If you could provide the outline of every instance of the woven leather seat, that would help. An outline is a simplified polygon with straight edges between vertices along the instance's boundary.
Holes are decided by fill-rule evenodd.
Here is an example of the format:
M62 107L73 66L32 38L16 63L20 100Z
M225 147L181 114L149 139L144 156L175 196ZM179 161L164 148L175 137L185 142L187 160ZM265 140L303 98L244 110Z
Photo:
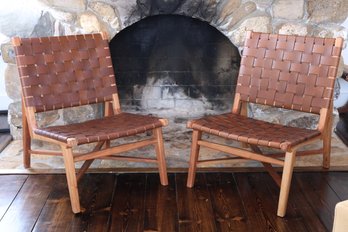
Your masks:
M47 127L45 128L38 128L34 130L34 133L66 143L70 140L76 140L77 145L107 140L111 140L123 137L135 135L141 133L164 126L157 117L139 115L127 113L121 113L119 114L99 119L68 125Z
M216 135L225 138L256 145L266 146L283 150L285 151L307 140L320 135L320 131L302 128L292 127L275 124L259 120L249 118L241 115L230 113L213 116L208 116L204 118L190 121L189 128Z
M280 191L277 215L282 217L285 215L293 169L296 156L303 155L323 154L323 168L329 168L332 124L332 102L333 88L336 77L343 41L341 38L319 38L299 36L270 34L266 33L248 32L245 41L244 45L232 112L220 115L213 115L189 121L187 127L193 130L191 151L187 183L187 187L193 187L197 165L218 162L225 162L230 158L199 159L200 148L205 147L229 154L233 160L239 158L260 161L275 181L280 187ZM318 115L319 122L315 130L287 126L258 120L249 116L247 111L249 103L304 112ZM202 133L210 134L242 143L243 147L217 143L210 140L211 135L203 139ZM304 146L317 141L322 140L322 149L297 151ZM280 153L265 154L260 147L280 149ZM283 166L283 172L281 177L274 169L272 165Z
M139 115L121 112L112 63L106 33L34 38L13 38L12 42L14 46L22 88L23 128L23 148L24 166L29 169L30 165L31 154L63 155L67 179L72 209L75 214L82 211L80 204L77 183L95 159L110 159L154 163L158 165L161 185L168 185L162 133L162 127L167 125L167 120L151 116ZM39 127L35 117L38 113L61 109L88 105L102 103L104 107L104 115L100 118L83 122L64 125L45 127ZM61 152L37 150L31 149L31 139L40 140L56 144L61 147ZM136 157L124 156L118 154L150 145L155 147L156 157L145 157L139 152ZM79 153L72 151L76 146L93 142L95 146L92 151L85 153ZM143 132L143 136L134 137L133 142L125 143L119 140L120 145L111 146L111 140L139 134ZM84 161L82 166L76 173L75 162Z

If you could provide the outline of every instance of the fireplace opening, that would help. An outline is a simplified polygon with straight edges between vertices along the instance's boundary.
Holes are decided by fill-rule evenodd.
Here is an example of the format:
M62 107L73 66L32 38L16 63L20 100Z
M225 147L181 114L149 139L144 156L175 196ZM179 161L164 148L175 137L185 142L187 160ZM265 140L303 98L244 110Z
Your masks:
M216 112L223 112L231 108L240 62L240 56L237 47L232 44L229 39L214 27L203 21L186 16L174 15L158 15L145 18L119 32L110 42L110 47L122 109L132 110L155 114L167 117L194 117Z

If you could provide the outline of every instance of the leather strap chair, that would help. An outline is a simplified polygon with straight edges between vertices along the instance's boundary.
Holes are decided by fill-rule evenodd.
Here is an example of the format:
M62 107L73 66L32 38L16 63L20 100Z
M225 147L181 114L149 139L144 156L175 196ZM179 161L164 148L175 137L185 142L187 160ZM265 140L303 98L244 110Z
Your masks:
M237 84L232 112L219 115L213 115L191 121L187 124L193 131L187 186L193 187L197 165L218 162L224 162L228 159L241 158L251 160L260 161L280 187L280 191L277 215L281 217L285 215L295 159L296 156L303 155L323 154L323 168L329 168L332 124L332 113L333 105L332 100L334 84L336 77L343 42L343 38L318 38L288 35L282 35L252 32L247 32ZM248 116L247 107L249 103L310 113L319 116L319 121L316 129L297 128L263 121ZM200 147L205 147L229 154L231 158L200 160L199 155ZM216 143L202 138L203 133L219 136L225 139L237 141L242 143L243 147L234 147ZM321 149L298 151L298 149L321 140L323 145ZM265 154L259 147L278 149L281 153ZM283 172L281 177L274 169L272 165L283 167Z
M167 121L156 117L126 113L121 111L107 37L105 33L97 34L75 35L64 36L35 38L13 38L12 42L14 46L22 89L23 121L23 142L24 166L29 169L31 154L63 155L72 209L75 214L82 211L79 200L78 181L90 166L95 159L110 159L154 163L158 165L161 184L166 186L168 183L162 134L162 127L167 125ZM91 104L102 103L105 109L103 117L74 124L44 127L39 127L35 116L42 112ZM141 151L136 158L119 154L135 149L150 145L154 146L157 156L153 158L143 157ZM34 150L30 146L32 139L40 140L59 145L62 152ZM116 146L111 145L112 140L146 133L150 132L151 136L141 140ZM82 154L73 151L77 146L90 143L95 144L93 151ZM85 161L77 173L75 162Z

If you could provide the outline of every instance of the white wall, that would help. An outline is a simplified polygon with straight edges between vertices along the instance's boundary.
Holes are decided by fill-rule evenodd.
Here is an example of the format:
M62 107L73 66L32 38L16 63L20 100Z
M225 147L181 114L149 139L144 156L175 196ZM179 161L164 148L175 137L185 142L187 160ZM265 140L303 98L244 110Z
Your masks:
M338 83L339 87L340 85L339 95L337 99L334 99L334 106L337 108L344 106L347 103L348 99L348 82L341 78L339 78L337 79ZM348 72L347 71L348 65L348 44L346 44L346 47L342 50L342 54L344 61L345 66L344 71ZM347 29L348 29L348 17L342 25L343 26Z
M39 5L41 6L41 3L37 0L1 0L0 15L0 44L7 43L9 42L11 37L16 35L23 37L28 37L32 31L38 20L41 15L43 7L36 7ZM12 101L7 95L5 87L5 81L4 74L6 66L0 54L0 110L8 110L8 106ZM15 21L17 26L13 28L13 23L11 23ZM18 18L18 14L22 16Z
M5 87L5 77L4 72L5 74L5 69L7 65L3 60L1 54L0 57L0 110L8 110L8 107L9 105L12 101L7 95ZM7 42L8 42L9 39L5 36L1 34L0 35L0 44Z
M345 65L348 65L348 43L347 45L342 52L342 53L344 60ZM343 22L342 26L344 26L347 30L348 28L348 18Z

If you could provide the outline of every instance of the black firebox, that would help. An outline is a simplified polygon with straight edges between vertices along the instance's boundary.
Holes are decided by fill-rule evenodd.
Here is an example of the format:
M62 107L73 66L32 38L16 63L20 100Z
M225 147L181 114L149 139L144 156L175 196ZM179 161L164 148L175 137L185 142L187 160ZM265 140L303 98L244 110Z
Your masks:
M240 56L237 47L232 44L229 39L214 27L203 21L189 17L177 15L158 15L145 18L119 32L110 42L110 48L116 76L122 107L155 113L159 111L181 113L188 116L199 115L208 111L222 111L230 109L233 98L240 62Z

